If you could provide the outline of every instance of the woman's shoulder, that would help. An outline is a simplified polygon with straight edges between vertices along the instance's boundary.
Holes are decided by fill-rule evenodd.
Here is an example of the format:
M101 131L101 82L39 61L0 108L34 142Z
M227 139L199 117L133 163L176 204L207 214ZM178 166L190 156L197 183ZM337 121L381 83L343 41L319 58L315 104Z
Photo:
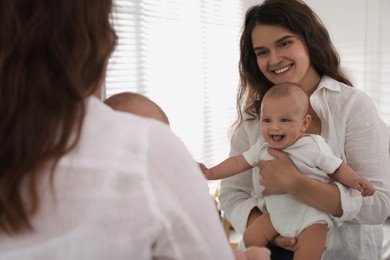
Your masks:
M360 107L365 108L369 107L374 108L374 103L370 97L363 91L357 88L343 83L332 78L327 76L323 76L316 91L316 95L320 97L320 99L330 104L329 109L342 109L344 112L350 108L355 107Z
M332 93L333 92L337 94L341 94L341 95L346 97L357 96L361 96L361 98L369 98L367 94L363 91L357 87L348 85L335 79L328 76L323 76L319 84L318 89L324 89L328 91L328 93Z
M139 139L148 134L150 128L156 128L152 131L160 132L164 132L162 129L169 127L156 120L138 116L127 112L116 111L97 99L91 98L87 106L87 111L84 122L85 131L92 135L100 135L100 138L109 138L113 141L119 139L121 139L123 143L127 140ZM93 127L95 130L90 129L87 127Z
M79 158L89 158L98 160L105 153L104 160L110 164L109 161L116 161L119 166L119 160L123 159L123 164L131 158L139 158L139 161L148 157L148 153L153 145L156 150L161 144L158 139L170 140L174 138L169 127L159 121L136 116L129 113L115 111L97 99L91 98L87 100L86 109L86 114L85 114L78 146L75 152Z

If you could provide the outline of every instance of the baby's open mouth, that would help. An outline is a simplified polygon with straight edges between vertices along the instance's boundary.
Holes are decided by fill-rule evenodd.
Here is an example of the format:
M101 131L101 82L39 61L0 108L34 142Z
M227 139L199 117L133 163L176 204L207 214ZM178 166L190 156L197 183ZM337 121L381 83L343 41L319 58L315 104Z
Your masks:
M277 142L281 141L284 137L284 135L270 135L271 139L276 142Z

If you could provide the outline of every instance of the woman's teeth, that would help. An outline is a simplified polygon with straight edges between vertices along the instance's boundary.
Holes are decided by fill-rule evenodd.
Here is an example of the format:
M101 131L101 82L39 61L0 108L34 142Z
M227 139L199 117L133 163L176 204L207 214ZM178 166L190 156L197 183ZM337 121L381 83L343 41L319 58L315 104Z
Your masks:
M285 72L290 69L291 65L284 67L280 69L274 71L275 73L276 74L280 74L284 72Z

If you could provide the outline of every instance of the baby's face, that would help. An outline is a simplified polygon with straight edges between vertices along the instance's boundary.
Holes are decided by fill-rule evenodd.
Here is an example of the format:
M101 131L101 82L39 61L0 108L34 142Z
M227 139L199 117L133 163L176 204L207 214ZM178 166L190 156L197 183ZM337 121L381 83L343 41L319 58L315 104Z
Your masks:
M268 142L271 147L281 150L286 148L293 144L298 139L301 137L310 122L310 120L305 119L305 113L302 113L302 107L294 99L286 97L280 97L276 99L272 98L267 98L262 101L261 118L261 130L263 138Z

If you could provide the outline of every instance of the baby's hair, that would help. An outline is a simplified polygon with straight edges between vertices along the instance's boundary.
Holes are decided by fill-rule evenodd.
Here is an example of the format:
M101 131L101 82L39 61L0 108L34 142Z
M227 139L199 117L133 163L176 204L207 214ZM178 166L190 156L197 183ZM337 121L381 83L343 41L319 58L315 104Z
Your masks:
M298 84L287 82L283 83L280 83L273 86L268 90L264 96L264 99L269 98L276 99L284 97L293 97L300 101L299 102L299 103L302 107L302 113L307 113L309 105L309 99L307 95L304 91Z
M115 110L119 111L132 113L141 116L156 119L169 125L169 121L164 111L154 102L150 99L143 95L137 93L131 92L122 92L109 97L103 102Z

